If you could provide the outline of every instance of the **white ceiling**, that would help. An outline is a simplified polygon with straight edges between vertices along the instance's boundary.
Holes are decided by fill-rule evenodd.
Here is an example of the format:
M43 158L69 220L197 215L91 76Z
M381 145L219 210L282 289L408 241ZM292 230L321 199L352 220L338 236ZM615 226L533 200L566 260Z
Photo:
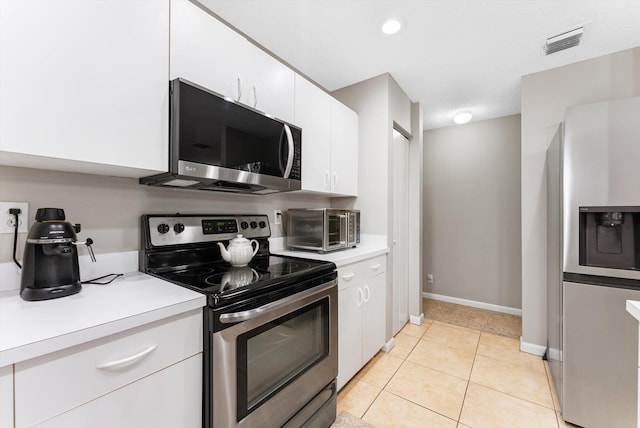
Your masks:
M413 101L422 103L424 113L424 129L453 125L452 112L469 107L474 113L474 121L520 113L520 76L634 47L640 46L640 0L199 0L203 5L313 80L330 91L388 72L392 75ZM548 56L544 55L543 46L547 38L582 25L586 28L580 46ZM407 28L393 36L384 35L380 30L381 23L391 15L400 15L407 20Z

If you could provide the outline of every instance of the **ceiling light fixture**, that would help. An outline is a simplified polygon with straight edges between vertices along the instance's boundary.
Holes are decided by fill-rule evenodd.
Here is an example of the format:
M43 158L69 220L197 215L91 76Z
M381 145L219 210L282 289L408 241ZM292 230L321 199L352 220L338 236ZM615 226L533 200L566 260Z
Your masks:
M464 124L468 122L472 119L472 114L470 110L463 110L454 114L453 119L456 124Z
M395 16L387 19L383 24L381 28L383 33L390 35L397 33L405 27L406 23L403 17Z

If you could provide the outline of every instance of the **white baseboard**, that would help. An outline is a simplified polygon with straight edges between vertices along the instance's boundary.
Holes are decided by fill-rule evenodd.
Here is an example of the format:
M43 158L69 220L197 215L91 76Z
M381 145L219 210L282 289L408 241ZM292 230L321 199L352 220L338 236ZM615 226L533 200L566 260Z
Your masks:
M521 309L492 304L470 300L459 298L442 295L431 293L423 292L422 295L423 297L441 301L463 305L478 308L515 315L522 316L522 311Z
M520 349L523 353L524 352L539 356L543 356L546 350L546 347L544 346L531 343L524 342L522 341L522 337L520 337Z
M424 313L422 313L418 316L409 315L409 321L411 324L418 325L422 325L422 324L424 321Z
M385 352L389 352L393 349L395 345L395 341L393 337L392 337L389 341L385 343L381 349Z

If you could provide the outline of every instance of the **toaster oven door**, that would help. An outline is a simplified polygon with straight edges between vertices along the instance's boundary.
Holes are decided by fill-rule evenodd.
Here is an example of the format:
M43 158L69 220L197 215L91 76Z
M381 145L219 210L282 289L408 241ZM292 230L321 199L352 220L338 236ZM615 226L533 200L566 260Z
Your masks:
M325 220L324 237L325 250L329 251L348 247L348 213L341 211L327 211Z

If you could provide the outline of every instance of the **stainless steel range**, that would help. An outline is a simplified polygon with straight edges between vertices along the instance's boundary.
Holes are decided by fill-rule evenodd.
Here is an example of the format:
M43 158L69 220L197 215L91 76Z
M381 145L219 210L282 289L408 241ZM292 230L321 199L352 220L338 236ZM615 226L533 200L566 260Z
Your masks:
M251 427L329 427L336 417L337 336L337 277L334 263L270 255L268 239L270 231L267 215L142 215L142 249L140 253L140 269L144 272L205 294L209 303L204 309L204 355L203 426L208 428ZM225 245L239 234L259 242L258 252L247 266L233 267L223 260L217 242Z

